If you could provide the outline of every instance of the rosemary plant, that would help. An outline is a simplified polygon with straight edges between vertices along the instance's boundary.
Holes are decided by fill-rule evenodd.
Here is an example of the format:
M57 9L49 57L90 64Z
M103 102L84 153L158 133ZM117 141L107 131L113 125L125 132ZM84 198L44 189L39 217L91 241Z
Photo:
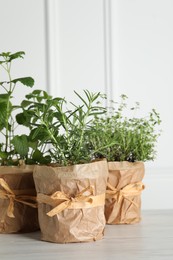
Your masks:
M31 94L27 95L25 100L22 103L23 112L17 115L17 123L30 127L30 133L29 137L31 141L37 140L48 149L53 162L57 163L58 165L63 166L83 163L90 162L93 156L91 151L88 147L88 139L87 134L90 133L90 124L95 117L101 114L105 113L105 108L100 105L102 98L100 93L92 93L87 90L84 90L84 97L75 91L75 93L80 101L80 105L76 105L71 102L72 107L71 109L67 108L70 104L63 98L52 98L47 92L39 90L34 90ZM40 153L36 151L34 156L40 157Z

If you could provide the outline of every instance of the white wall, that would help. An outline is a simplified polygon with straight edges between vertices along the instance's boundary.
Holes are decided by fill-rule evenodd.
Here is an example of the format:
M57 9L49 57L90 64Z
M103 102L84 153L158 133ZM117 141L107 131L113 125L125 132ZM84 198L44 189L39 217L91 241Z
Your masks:
M116 98L122 93L127 94L132 102L139 101L144 112L154 107L161 113L163 132L159 140L157 158L154 163L146 163L146 173L144 181L146 188L142 195L143 209L168 208L173 208L173 189L173 172L172 149L173 143L172 134L173 130L172 109L173 103L171 98L173 79L172 75L173 59L173 18L172 14L173 6L173 1L169 0L36 0L0 0L0 28L1 36L0 51L12 51L24 50L26 54L24 61L19 61L13 72L15 77L31 75L36 80L35 88L41 88L49 90L51 94L65 96L71 100L74 89L78 91L86 88L93 91L105 92L110 96ZM19 99L23 97L26 91L18 91Z
M103 25L103 8L102 1L98 0L75 0L71 1L68 0L48 1L49 27L50 43L49 42L50 50L50 60L51 90L55 95L66 96L67 99L75 98L74 91L75 90L82 93L83 88L84 89L92 90L94 92L100 91L105 93L104 74L104 56ZM55 63L55 53L57 58ZM54 15L54 20L52 16L52 15Z
M154 107L159 111L161 116L163 133L159 141L159 151L156 162L158 167L173 167L171 148L169 147L173 146L173 140L171 136L173 129L173 121L170 113L173 109L172 97L173 75L172 77L173 59L173 18L172 14L173 6L173 1L167 0L140 0L136 1L120 0L122 1L114 0L112 3L112 40L114 48L113 49L113 82L116 93L126 93L133 100L140 101L143 110L148 111Z
M143 208L173 208L173 203L170 199L173 195L172 187L173 183L173 165L172 154L173 140L172 136L173 130L173 118L171 112L173 109L172 95L173 77L172 71L173 67L173 18L172 14L173 6L173 1L169 0L140 0L136 1L120 0L113 0L111 3L112 29L112 44L113 76L114 96L124 93L128 95L131 100L140 102L143 110L147 112L154 107L159 111L162 121L162 133L157 146L158 153L156 160L152 163L146 163L146 178L145 176L146 189L143 193Z
M32 89L22 85L18 84L15 89L13 103L15 104L19 104L26 94L30 93L34 89L39 88L43 89L47 89L47 80L46 57L46 52L45 17L45 5L44 0L13 0L15 1L7 0L0 0L0 52L10 52L12 53L20 51L24 51L25 53L24 59L20 59L16 60L12 63L11 72L13 79L22 77L29 76L33 77L35 81L35 85ZM0 77L0 81L4 81L5 73L3 74L1 69ZM21 127L16 129L16 133L20 134ZM21 131L27 132L26 127ZM2 87L0 90L2 94ZM2 137L0 134L0 140ZM7 80L6 76L5 80Z
M158 152L156 161L146 163L146 174L144 180L146 188L142 195L143 200L142 209L156 209L173 208L173 203L170 199L173 195L172 184L173 186L173 168L172 151L173 141L172 137L173 127L173 120L171 114L173 109L172 96L172 91L173 79L172 75L173 61L173 18L172 14L173 6L173 1L169 0L74 0L62 0L55 1L51 0L48 2L49 7L56 18L53 22L49 26L50 31L53 25L56 32L56 36L50 38L50 44L56 40L55 51L57 55L50 57L50 64L55 64L55 58L57 63L53 69L55 78L57 88L52 85L52 91L59 94L67 97L71 97L73 89L77 90L87 88L91 90L105 92L112 98L117 99L121 93L127 94L131 102L139 101L144 114L149 112L152 108L156 108L160 114L162 121L162 134L159 140L157 150Z
M12 68L12 72L13 78L31 76L35 79L35 88L39 88L46 89L47 82L46 71L46 56L45 33L45 21L44 0L13 0L15 1L7 0L0 0L0 52L10 52L25 51L26 54L23 60L14 61L14 64ZM18 102L23 98L25 94L32 90L26 87L22 86L23 90L22 88L16 89L16 95L18 96L18 100L15 101Z

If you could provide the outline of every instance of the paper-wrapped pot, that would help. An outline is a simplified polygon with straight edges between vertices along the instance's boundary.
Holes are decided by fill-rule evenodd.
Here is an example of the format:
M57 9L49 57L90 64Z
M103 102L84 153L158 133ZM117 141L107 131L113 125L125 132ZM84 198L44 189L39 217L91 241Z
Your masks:
M141 218L141 192L144 188L142 181L145 171L143 162L130 162L125 161L121 162L108 162L108 168L109 172L107 188L106 197L105 210L106 224L131 224L140 222Z
M35 231L39 229L38 219L38 215L36 199L36 193L35 186L33 178L33 170L34 166L0 166L0 233L14 233L27 232L31 232Z
M105 195L108 174L107 163L106 161L99 161L86 164L82 164L64 167L36 166L34 170L34 179L37 193L39 221L41 232L41 239L47 241L58 243L81 242L93 241L101 239L103 236L105 225L105 217L104 213Z

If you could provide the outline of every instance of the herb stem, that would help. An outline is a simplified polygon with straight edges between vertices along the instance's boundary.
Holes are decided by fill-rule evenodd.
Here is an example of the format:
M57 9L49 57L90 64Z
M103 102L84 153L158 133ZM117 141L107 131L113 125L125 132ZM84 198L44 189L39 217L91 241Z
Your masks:
M8 76L10 84L9 89L7 92L8 96L7 103L6 112L7 110L6 114L5 123L6 132L5 137L5 152L7 152L10 140L9 139L10 134L9 125L10 109L10 102L11 94L13 93L12 90L11 74L10 73L11 65L8 65L8 61L6 58L6 69ZM14 92L14 87L13 90Z

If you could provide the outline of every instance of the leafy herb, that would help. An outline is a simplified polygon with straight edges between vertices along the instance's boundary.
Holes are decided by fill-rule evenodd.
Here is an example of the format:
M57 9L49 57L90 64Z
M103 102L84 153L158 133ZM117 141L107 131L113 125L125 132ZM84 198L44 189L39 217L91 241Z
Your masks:
M95 119L92 123L92 127L90 128L89 141L90 145L88 146L93 150L95 158L100 158L105 157L109 161L128 161L132 162L137 161L145 161L154 160L156 156L156 152L155 148L158 138L160 135L160 131L158 127L161 123L160 116L154 108L146 117L125 116L128 109L126 101L128 97L125 95L121 95L121 102L118 104L111 101L111 106L107 110L107 114L103 117L95 117ZM130 110L136 113L139 108L139 103L135 103L137 104L132 108Z
M50 148L48 152L54 162L61 166L89 162L92 158L92 151L88 149L88 139L87 135L89 132L90 125L95 116L105 113L105 108L100 103L102 98L100 93L92 93L87 90L84 90L84 98L79 93L75 92L81 103L80 105L71 104L72 108L69 109L70 104L63 98L53 98L44 91L38 90L34 90L31 94L27 95L25 100L22 102L23 112L16 117L18 123L30 127L30 133L29 138L31 141L38 140L40 144ZM37 155L39 158L39 153Z
M7 76L7 80L0 82L0 87L2 91L0 95L0 133L3 140L0 144L0 165L9 165L13 164L18 163L18 159L23 158L29 148L25 147L26 141L26 137L23 135L15 137L14 133L15 127L14 111L19 107L14 105L13 105L12 101L16 86L18 82L28 87L32 87L34 85L34 81L31 77L27 77L12 79L11 73L11 69L12 63L15 59L23 58L25 54L22 50L21 52L17 52L12 54L10 52L6 52L0 53L0 65L1 69L5 71Z

